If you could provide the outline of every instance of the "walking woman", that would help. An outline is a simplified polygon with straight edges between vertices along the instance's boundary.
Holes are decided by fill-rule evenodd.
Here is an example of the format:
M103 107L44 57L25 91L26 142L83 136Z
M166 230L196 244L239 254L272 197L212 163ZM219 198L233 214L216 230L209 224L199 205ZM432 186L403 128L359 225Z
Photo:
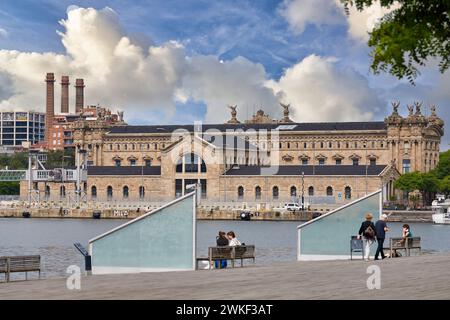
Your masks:
M362 235L364 242L364 257L365 261L369 261L370 249L370 248L374 241L376 237L376 230L375 226L372 221L373 217L374 216L370 213L366 213L365 218L366 219L361 225L358 234L358 238L359 240Z
M216 245L219 246L227 246L229 245L229 241L227 237L226 238L226 233L223 231L219 231L218 235L216 238ZM222 268L226 268L227 266L227 260L225 259L221 259L223 260L216 260L215 263L215 268L217 269Z

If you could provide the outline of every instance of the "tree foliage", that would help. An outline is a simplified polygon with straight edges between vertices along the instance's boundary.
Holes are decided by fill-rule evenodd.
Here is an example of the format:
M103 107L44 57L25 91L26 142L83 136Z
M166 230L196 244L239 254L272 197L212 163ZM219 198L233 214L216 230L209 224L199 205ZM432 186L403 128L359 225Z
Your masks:
M19 195L20 193L20 183L17 181L0 181L0 195Z
M442 73L450 67L450 0L425 0L421 1L399 0L380 0L379 2L383 8L389 8L393 10L383 16L381 20L370 33L368 44L371 49L371 56L372 60L371 69L376 75L381 71L390 73L400 79L406 77L412 84L419 73L419 67L424 66L427 60L434 59L439 60L439 69ZM349 6L355 6L360 12L378 1L372 0L341 0L344 4L348 13Z

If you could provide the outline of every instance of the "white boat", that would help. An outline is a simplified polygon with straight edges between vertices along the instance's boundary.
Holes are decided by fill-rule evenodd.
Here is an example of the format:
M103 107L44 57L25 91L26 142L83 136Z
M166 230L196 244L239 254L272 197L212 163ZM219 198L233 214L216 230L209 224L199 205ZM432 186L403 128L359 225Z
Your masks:
M432 202L432 208L434 212L432 215L432 219L434 223L439 224L450 224L450 214L449 210L450 206L450 199L445 199L445 197L438 197L437 199Z

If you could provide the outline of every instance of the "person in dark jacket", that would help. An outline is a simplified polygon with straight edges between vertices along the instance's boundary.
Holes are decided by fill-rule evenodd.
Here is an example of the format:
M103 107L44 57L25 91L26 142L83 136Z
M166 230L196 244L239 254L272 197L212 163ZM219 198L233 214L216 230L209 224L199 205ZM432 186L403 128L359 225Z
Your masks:
M385 214L381 214L381 219L376 222L375 225L375 229L377 241L377 248L374 259L377 260L380 253L382 259L386 259L383 251L383 246L385 238L385 233L390 230L387 226L386 219L387 221L387 215Z
M226 238L226 233L223 231L219 231L218 235L216 238L216 245L219 246L227 246L229 245L229 241L227 237ZM215 263L215 267L216 269L221 268L226 268L227 266L227 260L225 259L221 259L223 260L216 260Z
M366 219L361 225L358 234L358 239L360 239L362 235L363 238L364 244L364 260L369 262L370 248L374 241L376 237L375 225L372 223L373 215L370 213L366 213L365 218Z

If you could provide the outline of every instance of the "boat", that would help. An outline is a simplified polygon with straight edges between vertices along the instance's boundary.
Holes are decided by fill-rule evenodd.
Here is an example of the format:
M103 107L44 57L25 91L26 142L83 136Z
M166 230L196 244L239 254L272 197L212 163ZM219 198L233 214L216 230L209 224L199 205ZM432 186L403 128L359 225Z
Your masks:
M432 219L435 224L450 224L450 214L449 210L450 206L450 199L446 199L445 196L438 196L437 199L432 202L432 209L434 212L432 215Z

